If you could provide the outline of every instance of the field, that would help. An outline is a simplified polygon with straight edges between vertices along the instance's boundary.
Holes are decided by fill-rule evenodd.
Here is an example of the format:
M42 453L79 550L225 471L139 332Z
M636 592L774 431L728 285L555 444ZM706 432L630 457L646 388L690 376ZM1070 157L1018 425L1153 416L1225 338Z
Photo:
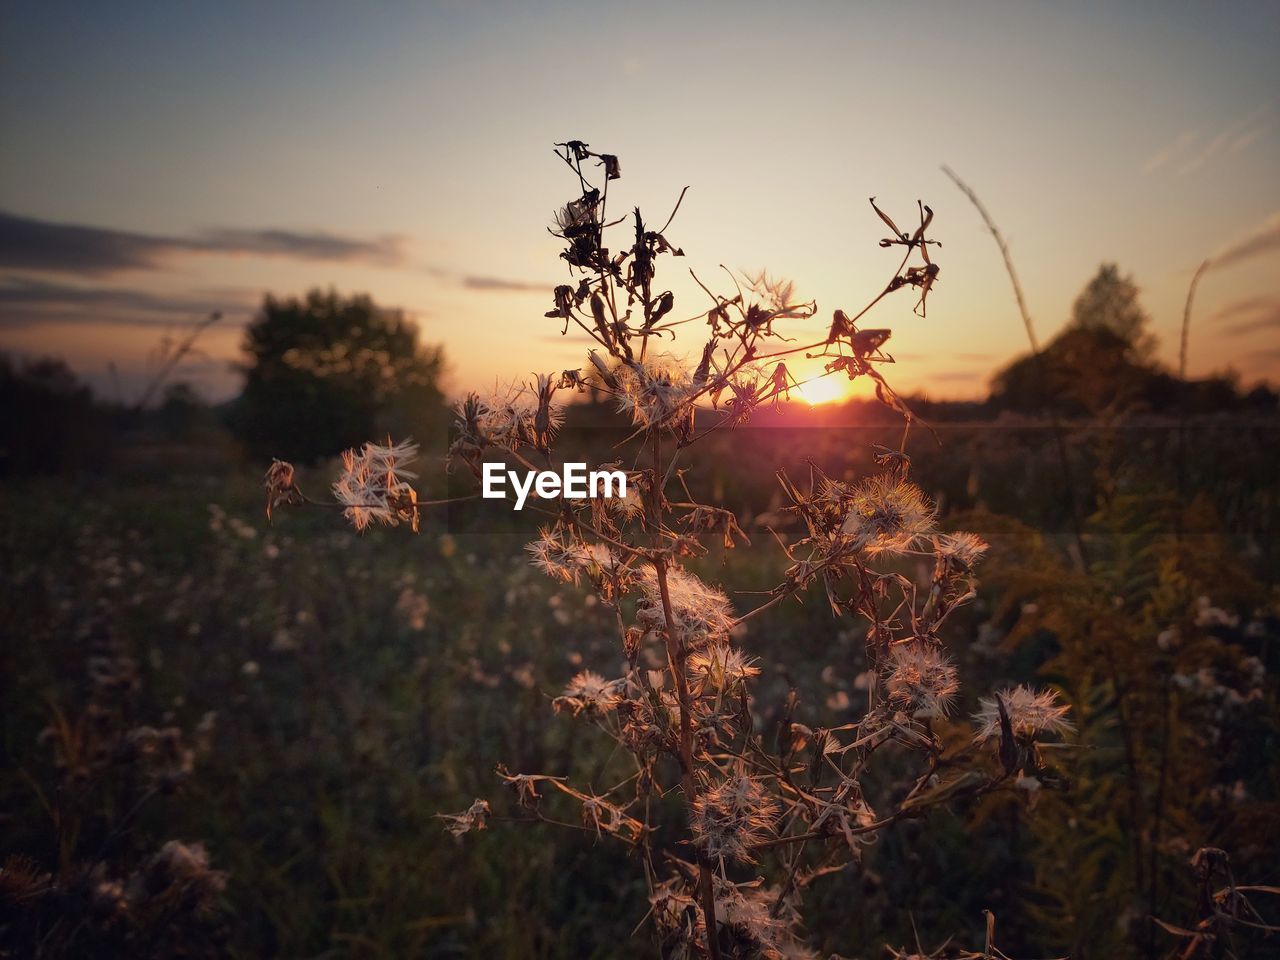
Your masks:
M536 534L534 519L473 502L426 514L418 536L402 528L352 533L332 510L289 510L266 522L258 473L158 436L135 437L105 476L14 481L3 488L3 842L9 883L25 862L33 874L82 875L39 929L47 943L87 943L81 956L114 955L128 941L137 955L610 957L652 955L643 875L625 849L554 805L566 828L524 824L494 771L546 772L599 786L620 769L612 745L550 704L584 666L610 677L619 671L614 615L588 591L554 584L534 570L521 546ZM940 426L938 443L919 430L910 441L914 474L943 508L943 528L962 523L992 542L976 600L945 634L963 679L958 718L974 712L978 695L1018 682L1051 683L1071 705L1077 732L1054 760L1056 782L1004 790L893 824L849 868L813 878L805 894L807 936L822 955L877 956L883 945L981 944L984 909L998 916L1001 948L1013 956L1121 957L1145 942L1149 912L1177 926L1195 926L1197 879L1187 860L1203 846L1227 849L1237 883L1276 884L1276 593L1276 499L1266 450L1275 448L1276 419L1235 417L1192 423L1185 510L1175 520L1176 423L1069 427L1079 491L1092 506L1085 533L1091 572L1079 572L1048 425L1007 421ZM779 498L766 470L743 471L743 459L801 468L808 457L835 476L866 471L869 444L898 430L786 419L692 456L690 481L734 506L757 549L714 552L694 565L708 579L744 591L767 589L785 565L762 523L776 524ZM775 736L789 688L804 691L796 718L812 729L850 722L866 710L866 662L859 625L833 618L817 588L770 611L734 638L763 670L751 697L756 729ZM143 945L109 912L131 873L153 876L156 852L169 840L204 847L186 881L211 905L168 904ZM455 839L435 815L465 809L478 796L492 799L489 829ZM915 777L906 754L866 787L876 806ZM424 495L459 492L471 481L438 473L424 482ZM327 464L302 476L303 489L322 489L334 470ZM564 440L600 447L600 431L582 428ZM1171 935L1154 930L1155 956L1177 945ZM745 610L763 599L743 591L732 600ZM76 923L101 937L76 941Z

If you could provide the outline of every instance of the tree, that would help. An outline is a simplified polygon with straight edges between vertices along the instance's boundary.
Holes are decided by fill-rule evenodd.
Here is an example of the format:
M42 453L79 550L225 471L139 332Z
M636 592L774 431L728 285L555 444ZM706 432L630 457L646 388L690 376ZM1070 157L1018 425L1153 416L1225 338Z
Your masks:
M1028 354L1018 358L997 373L992 381L992 398L999 406L1025 411L1053 408L1069 415L1095 415L1129 407L1141 401L1151 401L1152 386L1161 376L1153 357L1156 341L1147 329L1148 317L1138 301L1139 290L1130 277L1122 277L1116 264L1103 264L1074 302L1071 321L1037 356Z
M233 427L252 455L261 458L277 455L308 462L331 455L390 429L399 434L421 432L440 420L442 398L438 385L443 366L442 349L420 345L417 327L398 310L380 309L368 295L341 296L334 291L314 289L303 298L277 299L269 295L244 335L246 385L233 415Z
M1104 263L1073 303L1071 328L1087 330L1107 330L1128 345L1129 355L1127 359L1150 360L1156 345L1155 337L1147 330L1149 318L1138 301L1140 291L1130 276L1122 276L1116 263Z
M110 412L96 402L91 392L62 360L51 358L18 361L0 353L0 409L5 413L0 419L0 476L67 473L99 468L108 460L112 445Z

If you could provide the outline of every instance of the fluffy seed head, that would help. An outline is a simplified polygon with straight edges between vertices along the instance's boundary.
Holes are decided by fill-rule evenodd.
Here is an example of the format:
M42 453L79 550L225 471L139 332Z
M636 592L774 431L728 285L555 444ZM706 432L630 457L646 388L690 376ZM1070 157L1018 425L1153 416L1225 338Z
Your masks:
M944 654L935 645L914 639L894 646L890 650L889 664L886 674L886 686L890 699L898 706L913 713L935 716L945 715L958 690L957 671Z
M700 648L709 642L725 639L735 623L728 600L722 592L706 584L693 574L679 567L670 567L667 571L668 590L675 624L690 649ZM651 566L640 572L638 579L644 594L639 603L637 614L639 622L648 629L660 629L666 626L661 601L661 591L655 571Z
M750 848L772 834L779 808L775 800L767 794L761 784L745 773L738 772L703 794L694 804L692 824L695 845L701 848L712 861L724 856L743 863L755 862Z
M359 451L347 450L342 454L343 472L331 487L335 498L346 507L344 514L358 530L363 531L375 522L395 527L402 521L410 522L416 533L418 525L417 493L407 479L417 476L403 468L416 458L418 446L410 440L386 446L367 442Z
M935 555L965 570L971 570L988 550L988 544L975 534L964 532L938 535L933 538Z
M1075 728L1066 717L1070 707L1058 703L1056 694L1048 690L1036 690L1024 684L1001 692L998 696L1003 703L1013 729L1016 735L1030 738L1041 732L1062 734ZM974 739L985 740L999 735L1001 727L998 702L995 697L987 698L980 699L980 708L974 719L979 727Z
M620 681L609 681L599 674L589 670L583 670L573 677L561 696L552 701L556 710L568 709L576 716L584 712L592 716L608 713L616 708L621 699L619 693Z
M840 532L872 555L883 553L900 553L912 548L919 539L932 531L936 513L918 486L890 474L882 474L864 480L848 493L847 508Z
M666 425L687 411L689 402L695 392L688 373L679 361L667 355L655 355L642 362L620 363L610 372L617 385L617 400L620 411L630 415L635 426L647 428Z

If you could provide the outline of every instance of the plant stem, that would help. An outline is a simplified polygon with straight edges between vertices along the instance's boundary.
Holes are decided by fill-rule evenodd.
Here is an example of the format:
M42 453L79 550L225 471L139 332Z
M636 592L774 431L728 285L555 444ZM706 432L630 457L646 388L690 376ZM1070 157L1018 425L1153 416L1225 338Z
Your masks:
M1037 376L1043 389L1046 384L1043 356L1007 243L975 191L945 164L942 169L974 206L997 244L1014 291L1015 298L1029 341ZM1083 527L1062 424L1057 412L1050 402L1047 407L1063 476L1065 497L1069 508L1079 563L1082 571L1088 571L1089 564L1083 533Z
M653 486L650 492L650 513L656 552L653 561L665 621L667 655L678 699L680 727L678 757L681 770L681 779L688 819L692 822L697 789L693 758L692 708L684 666L686 651L676 627L669 591L666 558L660 553L661 543L663 491L659 483L663 475L661 467L661 441L658 429L652 431L653 469ZM704 853L697 851L699 896L706 929L708 953L713 960L720 960L712 873Z

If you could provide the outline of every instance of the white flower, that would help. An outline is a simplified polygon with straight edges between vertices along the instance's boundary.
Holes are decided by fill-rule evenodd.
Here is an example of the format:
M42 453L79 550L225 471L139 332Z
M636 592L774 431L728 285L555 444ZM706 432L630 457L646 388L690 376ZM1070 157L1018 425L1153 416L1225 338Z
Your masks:
M609 681L599 674L585 669L573 677L561 696L553 700L553 706L557 711L568 708L575 716L583 712L592 715L604 714L614 710L622 699L618 692L622 682L617 680Z
M746 656L739 649L720 643L691 653L687 660L688 670L696 677L704 678L712 688L721 690L732 687L742 681L760 674L759 668L754 665L754 660Z
M608 545L599 543L586 543L571 539L564 539L561 533L542 527L538 539L526 545L525 549L530 555L532 564L545 574L558 581L578 583L582 574L597 578L607 573L617 574L623 566L618 556Z
M1056 693L1046 690L1037 691L1025 685L1003 691L997 695L1005 710L1015 734L1020 736L1031 737L1041 732L1060 734L1074 729L1073 725L1066 717L1070 707L1058 704ZM984 740L999 735L1001 724L998 699L985 697L980 700L980 708L974 719L980 725L975 740Z
M934 536L933 540L935 554L952 562L964 569L970 569L984 556L988 549L988 544L975 534L964 532Z
M696 392L682 363L668 355L655 355L642 362L620 363L610 372L617 385L617 400L620 411L630 415L635 426L647 428L666 425L689 409L688 404Z
M695 846L700 847L713 862L724 856L745 863L755 862L750 848L772 834L779 807L756 780L740 771L706 792L694 802L692 824Z
M676 629L681 633L688 648L693 649L727 637L735 622L728 600L721 591L706 584L693 574L679 567L669 567L667 571L668 593ZM654 568L646 567L639 574L639 581L644 594L638 605L637 618L646 629L664 629L666 624L661 598L661 591Z
M416 458L418 446L409 440L388 447L366 442L358 453L353 449L342 454L343 472L332 487L335 498L346 507L343 514L362 532L375 521L391 526L407 520L417 531L418 517L416 492L406 478L413 478L417 475L402 468Z
M912 548L919 539L932 531L935 518L935 511L919 488L912 483L885 474L870 477L845 494L847 509L840 532L854 541L857 546L871 554L903 552Z
M958 691L957 671L942 652L933 645L919 640L913 640L895 645L890 649L890 663L886 673L886 687L890 698L898 707L927 715L944 716Z

